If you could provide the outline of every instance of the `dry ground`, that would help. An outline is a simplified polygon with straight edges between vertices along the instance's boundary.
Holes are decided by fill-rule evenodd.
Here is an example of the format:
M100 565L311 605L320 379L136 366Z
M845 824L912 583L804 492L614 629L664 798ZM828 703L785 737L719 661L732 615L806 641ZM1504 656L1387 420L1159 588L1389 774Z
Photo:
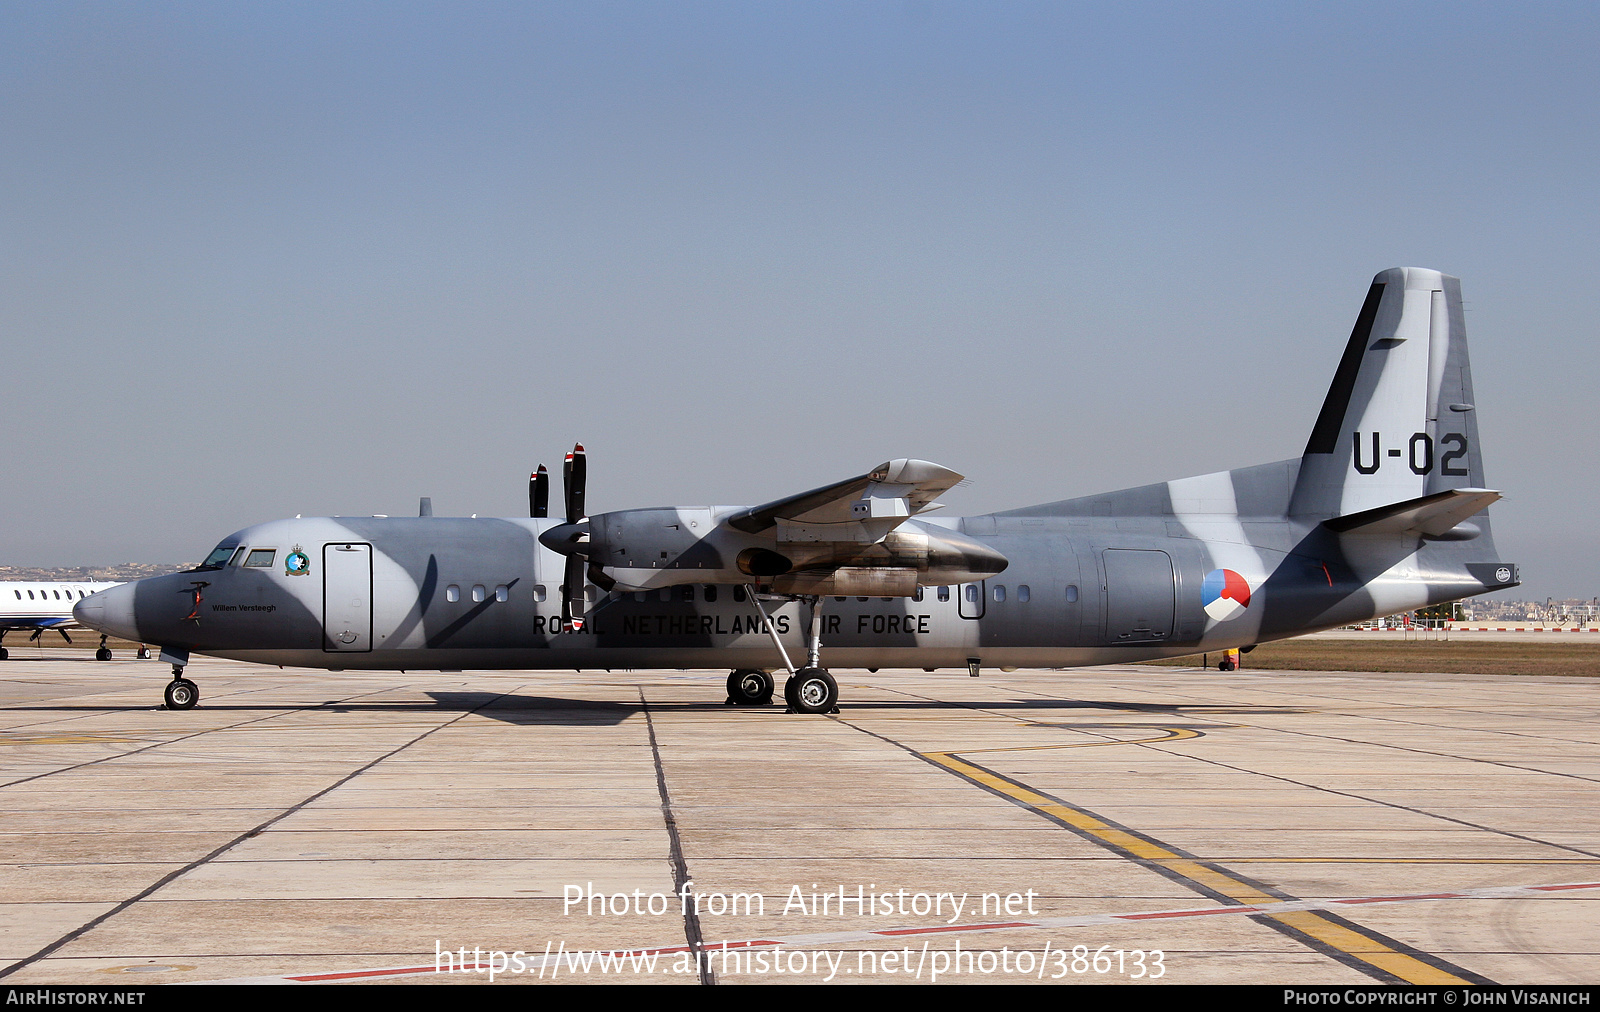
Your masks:
M1453 673L1580 676L1600 677L1600 643L1539 641L1530 635L1529 642L1500 640L1480 641L1463 636L1447 641L1364 641L1356 639L1302 638L1263 644L1242 657L1242 669ZM1169 666L1199 666L1201 654L1146 663ZM1214 652L1207 659L1213 667L1221 656Z

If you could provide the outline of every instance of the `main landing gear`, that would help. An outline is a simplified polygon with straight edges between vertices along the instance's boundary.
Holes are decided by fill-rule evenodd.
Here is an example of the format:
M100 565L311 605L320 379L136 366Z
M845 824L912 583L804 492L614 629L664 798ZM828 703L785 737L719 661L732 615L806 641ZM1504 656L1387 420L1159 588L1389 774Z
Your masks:
M806 666L795 669L754 587L746 586L747 595L758 610L789 675L784 687L784 696L788 712L829 714L838 712L838 687L836 681L820 663L820 634L822 626L822 597L814 595L796 595L788 598L807 603L810 613ZM730 701L747 705L770 701L772 680L766 673L745 669L732 673L728 681ZM753 699L754 683L751 675L762 675L768 686L764 700ZM752 685L751 693L740 693L747 681ZM736 680L736 676L744 676L743 680Z
M838 712L838 685L828 670L820 667L809 666L795 672L785 683L785 697L789 712L830 714Z
M737 669L730 673L727 680L728 697L725 705L766 705L771 703L775 689L775 681L770 673L759 669Z
M194 708L198 702L199 696L197 684L183 677L184 666L174 664L172 668L173 679L167 686L164 693L165 702L168 709L185 710Z

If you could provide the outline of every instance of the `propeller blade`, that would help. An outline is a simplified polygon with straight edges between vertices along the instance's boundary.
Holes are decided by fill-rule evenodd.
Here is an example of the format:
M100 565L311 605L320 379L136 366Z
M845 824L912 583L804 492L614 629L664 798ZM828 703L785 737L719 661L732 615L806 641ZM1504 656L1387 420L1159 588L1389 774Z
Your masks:
M584 616L584 581L586 562L581 556L574 554L566 557L564 580L561 588L562 594L562 621L563 629L569 629L581 624Z
M549 475L546 467L540 463L536 472L529 477L529 489L530 516L534 518L548 518L549 482Z
M578 523L585 516L584 507L586 476L586 452L580 442L567 456L564 463L564 480L566 519L567 523Z

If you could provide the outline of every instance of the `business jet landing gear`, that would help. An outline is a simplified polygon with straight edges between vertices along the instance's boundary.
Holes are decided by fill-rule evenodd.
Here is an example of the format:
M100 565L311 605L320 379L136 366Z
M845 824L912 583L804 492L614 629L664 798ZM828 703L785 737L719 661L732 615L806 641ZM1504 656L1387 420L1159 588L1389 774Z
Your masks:
M183 677L183 666L174 664L173 669L173 680L167 685L164 695L167 708L175 710L187 710L196 706L199 696L198 689L195 683Z
M9 658L9 651L4 647L3 642L5 630L0 630L0 662Z
M112 659L112 653L107 644L107 636L102 633L99 646L95 653L95 659L98 661L108 661Z
M730 673L727 680L727 705L742 705L749 706L770 704L775 690L775 680L768 672L758 669L738 669Z

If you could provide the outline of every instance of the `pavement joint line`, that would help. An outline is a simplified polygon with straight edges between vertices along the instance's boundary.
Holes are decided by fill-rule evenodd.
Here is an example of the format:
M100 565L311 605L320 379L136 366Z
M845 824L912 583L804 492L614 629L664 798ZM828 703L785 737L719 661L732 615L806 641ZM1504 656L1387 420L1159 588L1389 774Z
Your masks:
M800 948L908 937L962 933L987 934L1010 931L1094 927L1130 922L1238 915L1255 916L1269 909L1273 917L1333 910L1346 906L1367 906L1455 900L1508 900L1536 898L1559 892L1600 889L1600 881L1532 885L1483 887L1449 892L1281 901L1263 905L1234 905L1215 907L1168 909L942 925L933 925L760 937L725 941L706 946L706 951L788 947ZM442 973L437 964L429 964L299 973L208 981L194 983L321 983L423 973ZM591 950L617 957L678 954L693 951L688 945ZM524 961L531 968L554 965L566 956L530 954ZM488 971L489 962L468 963L466 970Z
M1236 772L1246 773L1302 788L1399 810L1484 832L1495 834L1526 843L1562 850L1592 858L1600 858L1600 853L1470 821L1441 813L1357 793L1309 783L1288 776L1233 765L1201 756L1175 753L1152 747L1152 751L1171 756L1200 762Z
M1596 782L1596 778L1470 756L1464 756L1387 742L1351 738L1280 727L1268 724L1241 724L1236 726L1258 730L1395 750L1468 762L1478 762L1526 772ZM1299 707L1296 712L1327 711L1339 716L1360 717L1364 719L1408 727L1434 728L1438 725L1412 720L1402 720L1386 714L1393 708L1362 705L1361 701L1339 696L1328 696L1337 706ZM1590 744L1582 739L1554 737L1545 735L1530 735L1502 729L1484 729L1484 733L1579 745ZM1218 704L1200 704L1185 706L1175 704L1160 709L1190 713L1200 709L1217 709ZM1435 708L1481 716L1480 709L1441 705ZM1498 709L1489 711L1499 715ZM1239 708L1230 706L1236 713Z
M214 728L204 729L155 742L142 747L25 777L0 784L0 790L47 777L123 758L209 734L240 729L252 725L286 716L282 711ZM339 705L354 699L388 690L376 690L358 694L339 701L331 701L314 706L294 708L287 713L301 713L313 711L326 706ZM0 972L1 978L6 972Z
M687 897L692 894L693 883L688 871L664 770L650 707L642 685L636 686L646 724L664 823L669 839L669 862L673 872L674 889L681 899L686 940L690 949L695 952L700 983L707 986L717 984L709 961L699 958L704 949L703 937L696 907L687 902Z
M1014 752L1123 745L1132 745L1185 740L1204 736L1204 732L1195 729L1183 728L1164 728L1168 733L1162 736L1144 739L1116 740L1010 747L1006 748L964 749L960 754L969 754L999 752ZM1032 724L1024 726L1037 726Z
M959 758L956 752L923 752L838 717L829 718L891 745L1045 818L1117 854L1130 859L1186 887L1230 905L1272 904L1273 913L1252 912L1250 918L1381 982L1440 985L1453 984L1494 984L1493 980L1325 911L1298 911L1279 914L1277 903L1299 899L1163 844L1151 837L1121 826L997 772Z
M1485 984L1493 981L1379 933L1318 910L1288 910L1280 904L1296 899L1221 867L1169 847L1144 834L1126 828L951 753L928 752L915 754L972 782L1056 821L1087 839L1127 856L1175 881L1231 904L1250 906L1250 918L1303 942L1309 947L1384 982L1435 985Z
M0 980L44 958L140 901L150 896L174 880L211 861L246 840L255 837L273 825L354 779L380 763L423 740L427 737L464 719L511 693L503 693L432 728L374 759L249 830L240 834L205 855L170 872L132 897L123 900L29 956L0 969Z

